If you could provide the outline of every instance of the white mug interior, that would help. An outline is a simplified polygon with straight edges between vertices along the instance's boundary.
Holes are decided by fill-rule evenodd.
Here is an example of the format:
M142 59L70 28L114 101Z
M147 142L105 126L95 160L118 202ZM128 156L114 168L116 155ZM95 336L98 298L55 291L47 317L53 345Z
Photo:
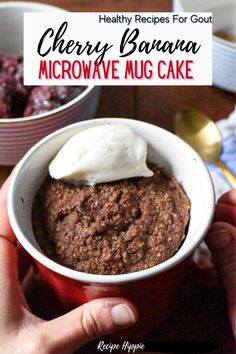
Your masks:
M0 31L1 35L0 50L5 53L13 53L18 52L22 53L23 49L23 17L25 12L51 12L66 11L54 6L45 4L29 2L21 2L6 2L0 3Z
M13 229L19 241L26 250L39 262L50 269L69 278L84 282L118 284L142 279L153 276L170 268L179 263L193 252L203 239L211 223L214 211L215 198L213 185L208 171L204 163L199 156L190 146L174 135L165 130L150 124L134 120L118 118L101 118L77 123L62 129L50 135L31 148L16 167L11 180L8 198L8 212ZM148 160L166 169L177 178L182 185L191 202L191 216L186 238L183 244L176 254L165 262L148 269L133 273L118 275L98 275L79 272L62 266L48 258L39 247L35 238L32 226L31 217L32 203L35 195L48 172L49 163L58 151L68 139L76 133L85 129L102 124L124 124L129 126L138 134L148 140Z
M206 1L200 0L174 0L174 6L175 10L179 11L194 12L212 12L213 16L213 34L220 31L228 33L236 34L236 4L235 0L210 0ZM221 38L214 34L214 40L227 46L236 49L236 44Z

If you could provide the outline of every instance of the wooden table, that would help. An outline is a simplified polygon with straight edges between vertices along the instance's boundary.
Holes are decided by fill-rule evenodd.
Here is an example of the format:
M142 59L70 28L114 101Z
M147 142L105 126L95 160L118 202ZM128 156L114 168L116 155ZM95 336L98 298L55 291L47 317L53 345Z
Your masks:
M198 87L140 87L104 87L98 110L97 117L127 117L146 121L173 131L173 117L176 111L187 106L191 106L201 110L216 120L228 116L236 104L236 95L213 87L202 86ZM228 344L231 335L223 292L220 287L210 288L202 286L194 286L185 292L171 315L161 328L148 335L145 339L154 341L167 340L172 341L193 340L223 343L216 353L221 354L233 353L233 348L229 349ZM44 2L59 6L71 11L156 11L171 11L171 0L145 0L141 1L133 0L51 0L40 0ZM11 171L11 167L0 167L0 186ZM43 308L43 303L38 304L35 300L29 299L34 312L38 313L39 307L43 309L41 315L45 317L46 309ZM95 352L93 348L87 347L84 352ZM35 288L40 292L40 284L36 283Z

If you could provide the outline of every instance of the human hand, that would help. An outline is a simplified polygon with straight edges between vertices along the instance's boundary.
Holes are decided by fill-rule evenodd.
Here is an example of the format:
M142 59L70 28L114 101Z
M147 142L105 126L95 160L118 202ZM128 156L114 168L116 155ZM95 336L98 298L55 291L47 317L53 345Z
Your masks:
M133 304L122 298L110 298L95 300L83 305L64 315L50 321L45 321L32 314L27 304L20 284L18 268L17 264L18 260L18 254L16 244L16 239L10 225L7 212L7 194L9 183L9 178L0 191L0 286L0 332L1 352L5 354L11 353L18 354L61 354L71 354L86 343L106 334L110 334L132 325L137 321L137 311Z
M205 241L209 248L212 254L214 262L220 273L225 290L228 304L228 309L233 331L233 332L236 339L236 191L235 189L223 195L219 200L216 206L215 219L206 237Z

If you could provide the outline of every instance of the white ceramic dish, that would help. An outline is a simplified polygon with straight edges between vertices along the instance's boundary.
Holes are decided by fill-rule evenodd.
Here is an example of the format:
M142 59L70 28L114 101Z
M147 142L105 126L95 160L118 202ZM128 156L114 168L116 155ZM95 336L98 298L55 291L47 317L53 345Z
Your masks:
M173 0L173 11L200 12L208 11L213 13L213 34L222 31L226 33L236 34L236 1L234 0L183 0ZM213 36L213 83L217 86L229 91L236 92L236 43L231 42L214 35Z
M98 102L100 91L100 87L88 86L82 93L66 104L46 113L24 118L4 119L0 118L0 165L13 165L18 162L21 157L25 154L28 149L41 139L52 132L69 124L82 120L93 118L95 114ZM66 11L57 7L39 3L27 2L4 2L0 4L0 31L1 35L0 48L1 52L11 53L23 51L23 12L51 12Z
M75 280L105 284L123 283L150 277L165 271L179 263L193 252L202 241L211 223L215 205L213 185L208 171L204 163L196 152L187 144L176 136L165 130L150 124L139 121L119 118L102 118L73 124L54 133L45 138L33 147L23 158L17 166L12 177L9 191L8 208L11 225L19 241L32 257L47 268L55 272ZM179 251L172 257L166 261L154 267L134 273L119 275L100 275L88 274L72 270L58 264L47 257L38 246L33 232L31 218L31 209L33 200L36 193L47 174L49 163L66 141L77 132L100 124L124 124L130 127L138 134L148 140L148 160L166 168L172 173L183 186L191 202L191 215L189 227L186 239Z

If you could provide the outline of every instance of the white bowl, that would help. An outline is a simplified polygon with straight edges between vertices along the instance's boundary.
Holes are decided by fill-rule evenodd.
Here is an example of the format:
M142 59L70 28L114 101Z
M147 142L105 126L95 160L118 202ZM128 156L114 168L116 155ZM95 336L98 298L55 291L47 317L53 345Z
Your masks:
M220 31L228 33L233 33L236 35L236 0L206 0L208 1L200 0L173 0L173 11L200 12L213 12L213 34ZM213 36L213 82L216 86L232 92L236 92L236 43L231 42L214 35Z
M93 118L95 114L100 94L100 87L88 86L82 93L66 104L59 107L48 112L24 118L16 118L4 119L0 118L0 165L13 165L17 163L21 157L25 154L28 149L41 139L56 130L72 123L82 120ZM0 30L1 36L0 47L0 51L6 53L23 52L23 12L51 12L66 11L57 7L39 3L27 2L4 2L0 4Z
M122 283L143 279L163 272L179 263L193 252L202 241L211 223L214 210L214 190L209 173L204 163L196 152L187 144L178 137L163 129L147 123L134 120L118 118L102 118L74 124L60 130L46 137L32 148L24 157L17 166L11 180L8 199L8 208L11 225L19 241L32 257L40 263L57 273L78 281L107 284ZM59 150L71 136L78 132L102 124L125 124L148 141L148 160L166 168L181 183L191 202L191 217L186 239L177 253L165 262L148 269L133 273L118 275L98 275L79 272L62 266L48 258L42 251L36 241L32 227L31 214L32 203L36 193L47 174L49 163Z

